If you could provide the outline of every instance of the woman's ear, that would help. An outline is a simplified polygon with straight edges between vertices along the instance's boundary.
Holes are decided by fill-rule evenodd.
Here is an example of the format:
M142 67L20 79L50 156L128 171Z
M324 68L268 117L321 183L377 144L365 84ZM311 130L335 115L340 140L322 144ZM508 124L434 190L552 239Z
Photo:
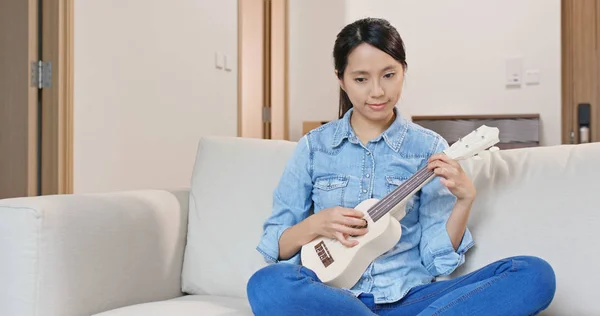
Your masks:
M346 91L345 86L342 79L339 79L340 87L345 93Z
M341 89L345 92L345 88L344 83L342 78L339 78L339 74L338 70L335 70L335 74L338 79Z

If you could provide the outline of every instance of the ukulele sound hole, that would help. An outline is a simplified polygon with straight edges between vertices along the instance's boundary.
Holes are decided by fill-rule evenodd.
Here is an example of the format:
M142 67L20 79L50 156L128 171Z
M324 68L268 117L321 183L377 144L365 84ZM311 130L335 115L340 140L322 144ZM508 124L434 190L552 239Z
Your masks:
M357 225L351 226L349 227L356 228L367 228L368 226L368 221L364 219L363 219L365 223L364 225L360 226L355 226ZM352 237L357 237L357 235L349 235Z
M331 255L329 251L323 241L322 241L315 245L314 247L321 261L325 267L328 267L332 262L333 264L334 260Z

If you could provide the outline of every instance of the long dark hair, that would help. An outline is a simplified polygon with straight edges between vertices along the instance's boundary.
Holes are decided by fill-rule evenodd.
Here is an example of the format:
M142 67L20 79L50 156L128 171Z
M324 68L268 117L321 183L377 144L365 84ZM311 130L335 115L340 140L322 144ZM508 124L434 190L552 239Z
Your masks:
M344 27L338 34L334 45L333 54L335 67L339 79L342 79L347 65L349 54L358 46L363 43L367 43L383 51L402 64L406 71L407 65L404 44L402 39L397 31L387 20L376 18L364 18L356 21ZM339 110L339 116L340 118L353 106L347 94L340 87Z

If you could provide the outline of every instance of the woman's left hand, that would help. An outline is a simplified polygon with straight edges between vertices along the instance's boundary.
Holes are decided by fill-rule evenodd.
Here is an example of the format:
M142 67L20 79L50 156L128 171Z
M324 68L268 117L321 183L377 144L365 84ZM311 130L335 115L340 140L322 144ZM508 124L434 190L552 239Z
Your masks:
M462 168L460 164L443 153L439 153L431 156L428 161L428 169L433 170L436 175L441 177L440 181L456 196L459 201L463 201L471 203L475 200L476 192L475 188L471 180Z

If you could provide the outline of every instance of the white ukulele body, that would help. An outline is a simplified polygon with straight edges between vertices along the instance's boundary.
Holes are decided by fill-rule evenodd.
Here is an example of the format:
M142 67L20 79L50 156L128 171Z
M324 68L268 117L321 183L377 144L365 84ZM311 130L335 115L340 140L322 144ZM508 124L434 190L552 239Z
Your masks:
M350 288L355 284L372 261L392 248L401 238L401 226L398 220L388 213L375 222L368 215L367 210L376 203L378 199L367 199L354 208L363 212L367 221L368 233L364 235L347 238L356 240L360 243L353 247L346 247L336 239L320 237L303 246L301 253L302 264L314 271L323 283L340 288ZM397 211L404 214L404 204L400 204ZM315 252L315 247L323 249Z
M368 267L374 260L394 247L399 241L402 234L400 220L405 216L405 207L408 200L428 182L435 177L434 172L424 167L406 181L380 200L374 199L367 199L354 208L365 213L363 218L367 220L368 234L348 238L358 240L358 245L351 247L346 247L336 239L324 237L319 237L301 247L301 259L302 265L314 271L321 281L325 284L340 288L349 288L353 287ZM452 159L459 160L474 156L499 142L499 129L483 125L458 141L443 152Z

